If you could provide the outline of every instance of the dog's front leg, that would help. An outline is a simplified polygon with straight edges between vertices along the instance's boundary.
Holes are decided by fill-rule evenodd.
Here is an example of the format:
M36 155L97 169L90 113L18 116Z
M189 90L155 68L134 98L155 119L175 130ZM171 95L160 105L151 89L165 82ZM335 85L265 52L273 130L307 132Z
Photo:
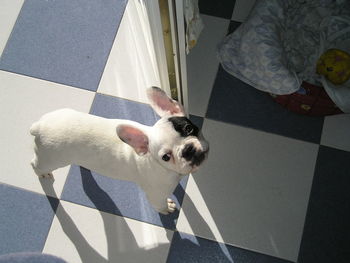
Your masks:
M171 198L167 198L167 203L168 207L167 209L169 213L173 213L176 209L176 204Z
M171 199L166 197L161 197L163 198L149 198L149 201L156 211L162 214L166 215L170 213L172 213L176 210L176 206L175 202Z
M160 189L152 189L154 190L146 191L146 195L149 201L156 211L160 212L159 213L167 215L167 214L172 213L176 210L176 204L173 200L169 198L170 194L163 193L158 190Z

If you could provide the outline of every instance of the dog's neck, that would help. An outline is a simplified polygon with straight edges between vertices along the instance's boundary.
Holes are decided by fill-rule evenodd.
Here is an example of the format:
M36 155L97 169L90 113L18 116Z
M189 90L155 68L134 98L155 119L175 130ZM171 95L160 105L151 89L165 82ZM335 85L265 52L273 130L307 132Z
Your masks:
M166 196L170 197L176 187L184 176L180 174L165 168L149 153L142 156L140 156L133 152L133 156L135 159L135 171L134 182L141 186L145 192L148 199L156 209L161 209L164 205L164 200L160 199L159 200L159 196ZM160 184L163 187L159 187ZM156 184L153 182L157 182Z

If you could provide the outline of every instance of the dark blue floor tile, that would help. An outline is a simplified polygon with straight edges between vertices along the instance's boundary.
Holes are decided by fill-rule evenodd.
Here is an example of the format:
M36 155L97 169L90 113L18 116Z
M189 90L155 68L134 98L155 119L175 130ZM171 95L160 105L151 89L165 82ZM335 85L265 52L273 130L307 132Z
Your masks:
M320 146L313 182L305 225L299 255L298 263L334 263L332 262L343 263L350 262L350 193L349 189L350 181L350 152L343 151L330 148L324 146Z
M220 66L217 75L212 92L206 116L212 119L239 125L248 127L272 133L315 143L319 143L320 141L324 118L322 117L310 117L296 114L287 110L278 104L266 93L260 91L241 81L228 73Z
M0 60L0 69L47 80L85 89L96 91L118 28L126 6L127 0L106 0L102 1L88 0L62 0L58 1L26 0L23 6Z
M162 226L171 229L175 229L175 224L179 214L178 212L165 216L158 213L151 207L143 191L136 184L126 181L118 180L103 176L77 166L72 166L61 198L65 200L95 208L107 212ZM153 111L149 105L144 104L104 95L96 94L91 111L92 114L108 118L116 118L133 120L148 125L153 125L159 118ZM184 191L187 181L186 177L177 188L173 197L179 206L182 202L184 195Z
M206 0L200 0L198 1L200 13L212 16L215 16L228 19L231 19L233 12L235 4L235 0L222 0L218 1Z
M189 117L190 121L200 129L202 129L202 125L203 125L204 118L194 115L190 115Z
M176 232L175 231L167 260L168 263L184 263L188 262L195 263L193 262L214 263L228 262L241 263L285 263L290 262L276 258L250 251L234 247L231 246L197 237L187 234Z
M0 254L6 254L20 252L41 252L43 248L53 219L54 213L58 205L58 200L31 192L23 190L3 184L0 184Z

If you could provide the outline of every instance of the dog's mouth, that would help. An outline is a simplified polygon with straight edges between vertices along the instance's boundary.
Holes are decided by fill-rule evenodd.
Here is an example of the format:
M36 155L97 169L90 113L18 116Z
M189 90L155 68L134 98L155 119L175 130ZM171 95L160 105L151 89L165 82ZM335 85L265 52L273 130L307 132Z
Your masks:
M199 166L192 166L192 169L190 171L191 174L195 173L199 170Z

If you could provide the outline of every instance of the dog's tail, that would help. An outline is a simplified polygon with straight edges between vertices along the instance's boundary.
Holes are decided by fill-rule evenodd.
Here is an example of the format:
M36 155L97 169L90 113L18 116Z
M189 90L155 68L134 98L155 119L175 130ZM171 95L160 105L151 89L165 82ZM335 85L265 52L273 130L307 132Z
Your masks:
M37 136L39 133L39 126L40 126L39 122L35 122L35 124L34 122L30 128L30 134L34 136Z

